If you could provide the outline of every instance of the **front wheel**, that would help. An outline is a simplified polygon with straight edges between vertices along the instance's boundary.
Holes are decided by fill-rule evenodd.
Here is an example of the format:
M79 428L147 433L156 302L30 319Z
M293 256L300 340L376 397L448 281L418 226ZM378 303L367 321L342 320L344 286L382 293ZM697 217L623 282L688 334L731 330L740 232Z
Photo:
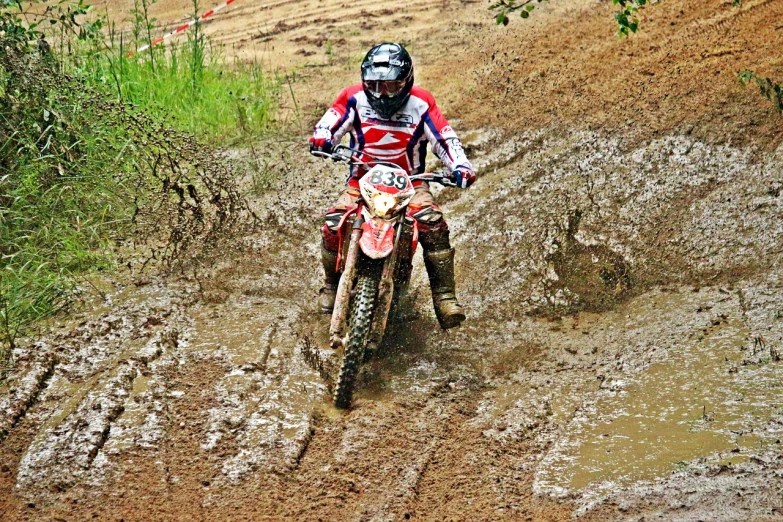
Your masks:
M353 394L360 366L372 323L378 286L378 281L374 278L361 276L358 280L357 286L349 319L349 326L348 337L345 347L342 365L335 389L334 398L335 406L344 409L350 408Z

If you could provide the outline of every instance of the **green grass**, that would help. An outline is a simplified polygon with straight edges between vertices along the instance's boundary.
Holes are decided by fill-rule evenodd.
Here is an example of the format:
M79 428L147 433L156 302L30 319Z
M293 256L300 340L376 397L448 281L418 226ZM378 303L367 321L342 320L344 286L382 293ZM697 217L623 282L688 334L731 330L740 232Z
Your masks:
M238 60L228 61L222 54L204 35L199 24L192 26L178 44L176 36L165 46L159 45L137 53L136 49L147 43L154 33L142 11L138 11L134 33L148 38L129 42L111 26L106 39L97 50L89 53L78 64L80 72L94 82L110 89L124 102L134 104L152 114L165 117L176 127L194 134L210 142L223 145L249 141L269 131L275 122L276 107L281 84L278 78L267 76L258 62L246 63ZM194 2L194 12L199 12L199 5Z
M159 260L168 257L201 255L205 244L232 227L243 206L230 170L206 150L215 146L246 143L274 129L280 82L266 75L257 63L228 62L206 39L197 24L180 45L158 48L128 56L156 31L147 15L147 0L137 0L133 42L129 45L112 29L103 34L100 23L92 23L90 34L68 32L59 21L59 37L52 39L51 54L41 53L34 43L41 35L26 27L14 41L0 39L0 368L20 338L34 331L36 322L67 306L81 277L94 270L114 270L116 245L137 238L143 229L161 249L150 254ZM0 19L6 28L22 23L7 7L0 6Z
M110 243L127 228L132 218L133 190L122 185L123 175L130 167L116 156L125 142L120 128L113 124L115 115L103 99L88 97L78 85L48 71L47 63L34 60L26 62L16 52L0 55L0 92L9 94L0 97L0 275L0 361L4 360L27 324L51 314L66 303L74 282L73 275L111 266Z
M132 57L125 56L127 49L123 46L118 47L114 56L92 64L92 80L111 88L122 101L144 108L147 112L168 118L174 126L195 134L212 143L224 144L240 142L255 138L267 131L274 122L276 96L280 90L278 81L267 79L259 65L236 62L229 67L219 56L213 55L209 62L198 63L192 46L169 46L165 52L161 49Z

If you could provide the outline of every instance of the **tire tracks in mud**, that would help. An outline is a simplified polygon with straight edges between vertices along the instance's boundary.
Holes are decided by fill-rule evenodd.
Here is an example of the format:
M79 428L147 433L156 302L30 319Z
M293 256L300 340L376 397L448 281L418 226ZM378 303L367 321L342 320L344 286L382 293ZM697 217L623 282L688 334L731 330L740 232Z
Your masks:
M430 28L438 23L437 13L446 10L452 11L453 0L442 0L434 11L431 4L420 0L406 4L405 8L384 6L367 0L361 0L357 3L338 5L331 3L313 6L311 2L298 0L291 2L275 2L256 4L250 2L234 4L232 9L220 12L203 23L204 29L215 42L233 49L232 53L236 53L238 49L256 54L263 53L265 59L274 60L274 54L286 53L290 58L272 67L290 69L292 57L305 66L314 66L310 57L327 42L336 46L353 47L358 40L364 48L372 41L368 35L378 29L388 31L389 26L416 26L419 32ZM172 8L165 11L160 7L151 9L151 14L166 20L159 30L166 32L180 26L183 20L192 19L189 10ZM124 31L130 41L133 37L126 21ZM300 55L301 60L290 55ZM258 49L255 42L260 42Z
M60 330L31 345L20 348L14 354L18 361L31 360L28 366L22 363L9 380L9 394L1 399L3 436L6 440L16 429L33 436L14 460L15 488L19 494L35 503L49 499L51 494L67 490L88 478L99 479L100 471L107 463L106 450L118 435L134 437L140 440L154 438L147 430L152 425L136 426L135 431L119 424L127 410L140 409L133 403L141 398L134 388L153 379L163 356L176 351L187 322L181 312L183 301L162 290L142 289L139 295L115 307L114 302L120 294L109 296L95 313L95 318L61 325ZM142 416L156 414L151 410L142 412Z
M689 40L692 40L694 36L703 36L709 33L720 30L728 29L742 20L751 14L758 14L757 11L764 10L772 6L781 7L782 5L779 0L761 0L752 4L743 6L727 14L720 14L704 21L693 23L681 32L685 33L668 41L666 45L675 44L681 44Z
M398 520L409 517L420 491L420 484L439 449L473 414L480 384L472 380L457 380L441 386L426 397L418 399L403 398L390 402L362 401L360 406L335 421L322 418L316 422L316 433L292 478L301 484L295 496L300 510L297 516L316 516L328 519L365 520Z
M295 31L312 36L312 27L325 27L329 30L351 28L361 19L366 24L371 24L373 20L381 18L384 24L391 23L398 19L405 22L412 22L414 15L432 12L431 2L417 1L407 3L405 9L384 7L368 0L360 0L349 5L339 6L322 6L310 12L304 12L310 3L304 1L284 2L276 2L260 5L238 5L233 9L220 14L207 21L206 27L233 24L232 33L216 33L214 37L216 41L226 44L238 43L247 39L269 41ZM171 29L180 24L181 19L164 25L165 30ZM452 0L440 1L441 9L450 7ZM238 28L233 23L237 20L243 20L242 26ZM250 25L246 20L258 19L258 24ZM271 16L262 17L261 13L267 13ZM264 26L259 32L258 25Z
M206 426L199 446L204 453L223 453L220 471L227 484L234 484L257 470L284 472L296 467L310 440L313 411L323 398L326 388L317 374L308 364L299 350L295 326L301 322L301 311L295 308L284 313L285 301L281 299L259 299L244 297L231 301L237 307L222 317L210 317L206 309L196 313L195 337L199 339L199 356L214 360L225 369L225 375L209 385L213 406L206 411ZM259 307L262 321L252 321L250 317L256 315L253 306ZM210 350L209 346L217 346L216 350Z
M165 352L177 349L179 333L175 330L162 331L156 335L140 350L108 372L113 375L107 381L105 372L98 373L89 380L90 384L67 399L61 409L45 420L38 435L20 461L17 477L17 487L29 498L35 498L48 491L66 491L93 473L93 465L106 444L115 425L128 407L135 381L150 372L152 366ZM138 434L149 438L150 434Z
M47 386L54 373L54 369L57 361L51 352L46 352L43 357L40 357L33 362L32 368L26 371L17 372L23 376L10 392L8 396L0 400L0 445L4 441L12 429L23 419L27 412L37 401L40 394Z
M722 13L705 20L694 22L679 30L676 35L672 36L657 34L654 40L650 40L650 45L656 48L646 59L647 63L663 63L668 59L678 56L673 53L673 49L679 49L681 54L684 43L697 41L697 37L706 38L716 38L711 34L721 31L726 32L750 16L757 16L764 17L765 13L772 8L776 8L778 16L783 13L783 3L778 0L761 0L755 3L737 8L730 7L731 11L727 14ZM738 52L736 48L722 50L709 54L702 54L701 59L720 57Z

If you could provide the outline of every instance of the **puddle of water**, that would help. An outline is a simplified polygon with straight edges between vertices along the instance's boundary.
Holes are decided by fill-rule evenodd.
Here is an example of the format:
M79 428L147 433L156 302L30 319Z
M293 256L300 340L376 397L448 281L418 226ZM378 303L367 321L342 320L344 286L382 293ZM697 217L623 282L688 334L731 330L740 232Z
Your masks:
M777 434L764 432L763 428L780 404L782 385L775 375L780 369L774 365L741 366L742 356L741 346L746 342L748 332L737 309L731 318L727 317L696 337L675 344L666 359L654 363L640 372L619 373L606 380L595 404L587 404L568 428L570 433L545 459L537 475L537 488L561 494L597 485L599 490L662 478L700 457L718 463L741 461L745 453L775 439ZM682 297L672 297L667 305L682 310L684 320L696 307L683 308ZM632 319L638 324L655 324L656 317L649 315ZM667 324L660 324L661 332L667 328Z
M145 396L154 384L154 377L138 374L134 380L122 414L115 421L111 429L111 435L102 450L103 454L115 454L132 448L140 444L144 438L156 438L154 433L144 424L150 422L151 408L148 397L145 401Z
M132 389L131 398L138 396L149 390L150 386L151 377L142 375L138 375L134 381Z

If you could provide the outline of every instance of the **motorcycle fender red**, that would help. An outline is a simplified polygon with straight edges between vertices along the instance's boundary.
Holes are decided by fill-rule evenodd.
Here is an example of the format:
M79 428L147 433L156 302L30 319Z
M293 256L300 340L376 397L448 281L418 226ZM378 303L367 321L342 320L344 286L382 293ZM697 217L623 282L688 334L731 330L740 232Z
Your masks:
M374 218L366 221L362 224L362 235L360 239L360 246L363 252L369 257L373 259L380 259L386 257L392 252L394 245L395 229L392 223L378 218Z

